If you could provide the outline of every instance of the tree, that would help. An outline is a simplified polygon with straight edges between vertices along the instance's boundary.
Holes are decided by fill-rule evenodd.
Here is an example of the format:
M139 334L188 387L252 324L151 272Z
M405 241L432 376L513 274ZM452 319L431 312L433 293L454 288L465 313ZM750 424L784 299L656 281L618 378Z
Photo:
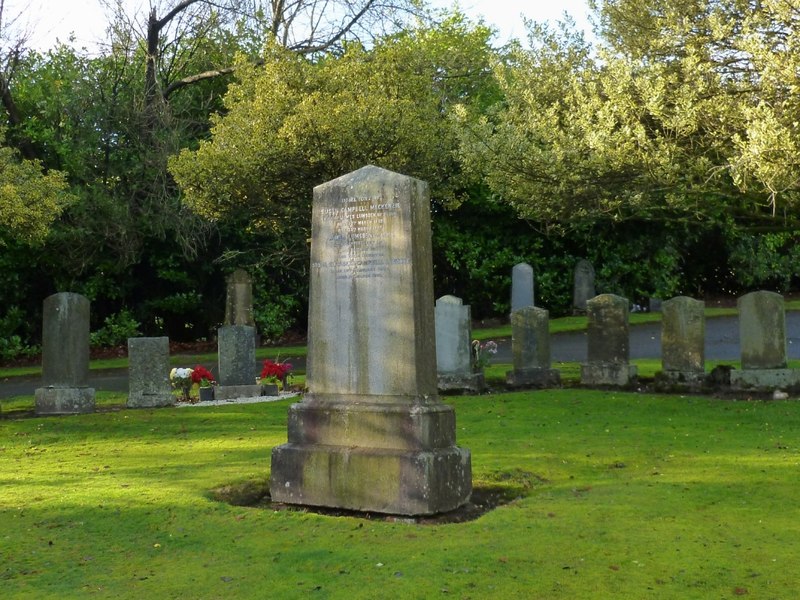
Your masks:
M678 3L658 0L609 0L599 5L602 42L594 51L567 26L559 33L536 25L531 30L532 51L517 50L510 66L499 66L496 73L505 94L504 103L485 116L462 113L462 158L473 173L486 176L492 190L515 206L521 215L561 227L581 226L597 219L722 224L729 222L752 228L797 228L800 174L796 157L800 144L797 127L800 109L794 89L800 57L793 34L800 12L791 2L726 0Z

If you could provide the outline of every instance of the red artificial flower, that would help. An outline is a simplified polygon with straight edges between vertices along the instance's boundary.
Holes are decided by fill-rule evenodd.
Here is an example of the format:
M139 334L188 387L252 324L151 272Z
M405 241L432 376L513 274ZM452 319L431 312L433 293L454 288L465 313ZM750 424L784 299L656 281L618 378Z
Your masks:
M292 370L292 364L285 362L281 363L277 363L269 359L266 359L263 364L263 368L260 376L262 379L274 377L281 380Z
M192 372L191 378L192 382L200 384L204 380L208 380L208 382L212 383L214 382L214 378L211 372L201 365L197 365Z

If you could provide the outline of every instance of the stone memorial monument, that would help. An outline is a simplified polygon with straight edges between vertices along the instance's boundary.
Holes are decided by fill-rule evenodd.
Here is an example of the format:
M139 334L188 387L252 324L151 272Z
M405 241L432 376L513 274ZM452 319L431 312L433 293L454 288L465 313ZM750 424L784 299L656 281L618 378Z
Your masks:
M437 300L435 306L435 325L438 390L443 391L461 390L480 392L484 387L483 373L474 373L472 369L471 334L471 313L469 305L463 305L461 299L451 295L446 295Z
M575 265L573 287L573 312L580 314L585 313L587 301L596 296L595 285L595 271L591 263L588 260L582 259Z
M507 384L513 387L548 387L560 385L560 372L551 368L550 340L549 327L549 311L541 308L529 306L511 313L512 337L512 357L514 370L506 373Z
M587 302L587 314L588 318L587 337L588 362L581 365L581 383L587 385L626 386L637 376L636 365L629 365L629 304L627 299L613 294L601 294Z
M35 414L46 415L86 413L95 411L95 389L88 387L89 362L90 300L79 294L64 292L51 295L43 302L42 369L42 387L35 390Z
M224 325L241 325L255 327L253 308L252 278L247 272L241 269L237 269L227 277L226 311Z
M741 370L734 370L730 372L731 386L737 389L771 390L778 389L800 389L800 370L787 368L787 344L784 299L780 294L768 291L755 291L738 298L741 362Z
M273 502L332 507L392 514L421 515L450 511L467 502L471 493L471 459L469 451L455 446L455 410L439 401L437 391L429 195L427 183L370 165L316 187L313 199L306 397L288 409L288 443L272 449L270 490Z
M213 392L216 400L224 400L247 397L256 397L262 395L262 387L256 384L257 369L255 353L255 328L247 325L231 325L218 328L218 385Z
M525 307L534 305L534 272L532 267L526 263L519 263L512 268L511 313Z
M661 307L662 313L661 343L662 349L662 376L672 383L694 386L702 383L705 376L704 348L705 342L705 329L704 302L685 296L679 296L663 302Z
M169 337L138 337L128 339L129 381L129 393L127 403L128 408L147 408L173 405L175 401L169 379L170 366L169 359Z

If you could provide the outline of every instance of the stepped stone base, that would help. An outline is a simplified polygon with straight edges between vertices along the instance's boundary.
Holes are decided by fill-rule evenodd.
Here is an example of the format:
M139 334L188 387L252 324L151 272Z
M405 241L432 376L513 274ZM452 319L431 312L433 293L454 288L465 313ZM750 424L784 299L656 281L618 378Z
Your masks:
M158 394L137 394L129 395L126 405L129 408L150 408L171 406L175 404L175 396L170 393L162 393Z
M478 393L482 392L485 388L485 379L483 373L473 373L469 374L439 374L437 377L437 389L442 392L463 391Z
M560 386L561 382L560 377L560 372L555 369L533 368L527 369L517 369L506 373L506 384L512 387L529 387L544 388Z
M263 395L263 390L261 385L252 385L240 385L218 386L214 387L214 400L231 400L241 398L246 398L259 397Z
M730 377L731 386L735 389L745 389L769 391L777 389L790 390L800 389L800 369L744 369L740 370L731 370Z
M581 384L586 385L590 385L626 386L636 379L638 371L636 366L625 363L604 363L599 362L595 363L581 364Z
M90 413L95 411L95 388L81 387L77 388L71 387L44 387L35 389L35 414L40 415L57 415Z
M270 491L273 501L286 503L405 515L428 515L454 510L468 501L471 494L471 458L469 450L455 447L455 415L452 408L437 402L428 404L316 401L312 398L289 408L288 442L272 450Z

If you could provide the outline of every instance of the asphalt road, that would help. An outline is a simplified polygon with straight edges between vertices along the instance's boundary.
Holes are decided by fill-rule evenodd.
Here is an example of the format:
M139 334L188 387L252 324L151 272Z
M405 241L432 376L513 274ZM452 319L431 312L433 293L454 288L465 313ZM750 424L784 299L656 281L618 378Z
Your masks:
M705 354L706 360L739 360L739 334L737 317L719 317L706 320ZM554 364L560 362L585 362L587 355L586 332L558 333L551 337L551 357ZM633 326L630 332L631 358L659 358L661 353L660 332L660 322ZM128 391L127 369L114 369L90 372L90 386L103 391ZM39 376L13 378L0 380L0 399L22 395L32 395L41 382ZM788 357L792 359L800 359L800 312L786 312ZM498 352L490 362L511 363L511 341L507 340L498 340ZM305 358L286 357L296 368L305 369Z

